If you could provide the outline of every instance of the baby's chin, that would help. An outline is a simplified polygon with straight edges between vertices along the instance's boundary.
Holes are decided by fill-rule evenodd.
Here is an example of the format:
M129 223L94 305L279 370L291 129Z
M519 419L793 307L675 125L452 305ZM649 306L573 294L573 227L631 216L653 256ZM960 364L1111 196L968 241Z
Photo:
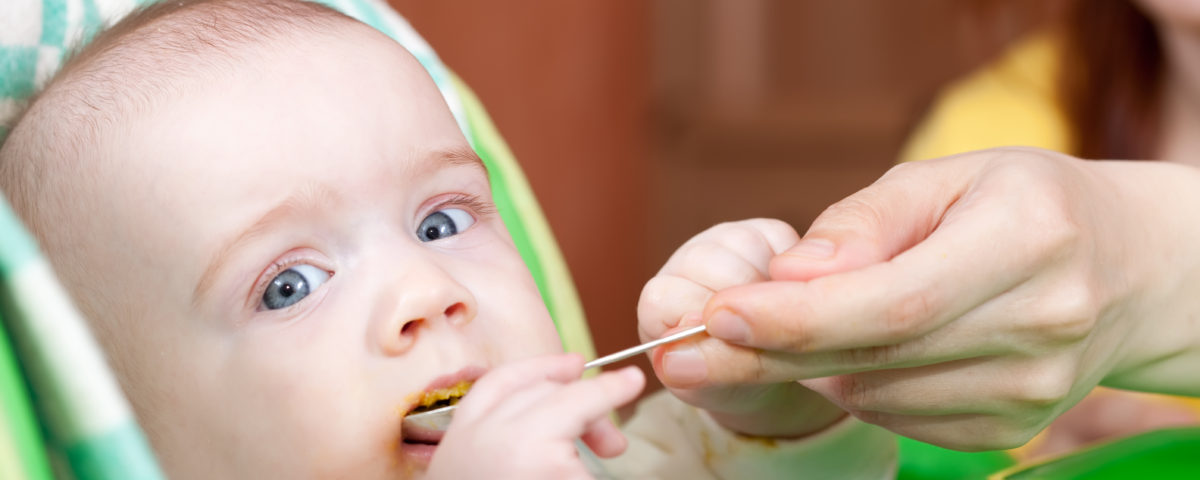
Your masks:
M413 469L423 471L428 468L444 435L443 431L418 427L401 428L400 436L396 443L396 454L401 458L401 463Z

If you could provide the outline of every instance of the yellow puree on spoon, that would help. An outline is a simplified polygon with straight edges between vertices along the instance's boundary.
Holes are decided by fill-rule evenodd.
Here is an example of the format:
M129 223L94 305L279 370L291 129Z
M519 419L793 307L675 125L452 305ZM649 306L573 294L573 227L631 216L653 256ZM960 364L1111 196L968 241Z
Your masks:
M433 390L422 394L416 408L410 413L417 413L456 404L466 392L470 389L472 382L468 381L462 381L451 387Z

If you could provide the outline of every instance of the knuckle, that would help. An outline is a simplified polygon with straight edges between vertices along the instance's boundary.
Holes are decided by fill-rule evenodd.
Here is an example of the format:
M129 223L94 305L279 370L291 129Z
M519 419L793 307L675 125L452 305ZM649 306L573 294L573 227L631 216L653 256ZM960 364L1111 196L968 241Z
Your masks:
M989 164L996 169L1004 169L1025 176L1033 176L1033 172L1039 172L1047 169L1052 164L1048 160L1057 159L1064 156L1055 152L1034 147L1018 146L1007 146L989 150Z
M887 344L887 345L853 348L844 350L839 354L842 356L840 364L848 366L866 368L871 368L895 364L900 357L901 349L900 344Z
M671 294L676 290L675 285L675 281L668 277L656 276L646 283L641 292L638 303L638 311L639 317L644 318L652 317L662 311L668 305L670 305L674 296Z
M788 223L782 220L773 218L757 218L747 221L752 223L759 231L766 233L784 235L794 233L793 227Z
M739 262L722 271L714 272L714 277L723 277L719 282L718 288L725 288L733 286L745 285L761 281L766 278L761 272L748 263L743 262Z
M679 269L684 278L713 289L718 289L736 285L742 285L758 281L763 278L763 273L727 246L717 243L704 242L690 246L683 255Z
M740 350L740 353L751 353L748 359L749 366L747 378L749 379L749 383L757 383L762 381L767 377L768 373L766 366L763 360L762 356L746 350ZM729 363L732 364L736 361L734 357L729 359ZM711 355L709 358L713 358Z
M764 241L772 252L777 254L787 249L799 241L799 236L794 227L785 221L769 218L758 218L750 221L756 230L756 235L760 237L761 241Z
M773 361L771 354L747 348L727 345L719 341L702 341L697 344L700 353L710 367L708 380L711 385L729 386L734 385L747 385L765 383L767 378L771 373L768 368L768 363ZM713 365L720 365L722 368L712 368Z
M742 220L738 221L729 221L719 223L711 227L704 232L704 235L715 238L723 238L731 235L735 235L741 232L745 232L748 228L749 220Z
M1024 376L1025 380L1018 386L1017 400L1020 404L1037 409L1044 409L1054 407L1066 401L1071 392L1071 387L1074 381L1073 369L1065 366L1055 366L1057 367L1041 368Z
M642 342L646 342L661 337L663 332L666 330L665 324L652 321L640 320L638 324L638 330L639 340Z
M1090 288L1080 287L1066 289L1044 302L1040 309L1039 321L1033 333L1044 342L1059 344L1076 342L1089 336L1096 324L1100 313L1095 293Z
M1083 235L1081 226L1060 206L1056 207L1036 209L1028 216L1033 228L1042 233L1035 237L1036 241L1033 246L1039 249L1047 260L1053 261L1065 259L1077 250L1080 240Z
M741 222L726 224L719 237L719 241L728 245L752 245L762 243L763 239L753 220L747 220Z
M909 175L924 168L927 163L917 162L903 162L895 165L889 168L881 178L882 179L892 179L897 177L901 177Z
M789 227L779 221L767 219L751 219L724 225L714 238L712 242L724 248L730 254L739 256L760 264L764 268L771 257L776 254L775 243L784 243L779 241L780 233L771 231L775 222ZM785 245L779 245L780 250L788 248L798 240L793 232L791 240Z
M670 300L671 296L667 294L667 290L656 288L652 291L648 285L637 305L637 320L638 330L644 341L648 338L656 338L667 329L678 323L682 311L685 307Z
M835 383L836 387L834 391L835 398L835 402L845 410L863 413L868 413L870 410L867 385L856 375L844 375L837 377Z
M1055 262L1068 258L1080 248L1084 228L1072 212L1064 193L1059 189L1047 188L1021 198L1015 205L997 205L996 209L1003 209L996 214L1002 215L1015 224L1023 225L1022 229L1031 233L1025 236L1028 242L1026 249L1045 262Z
M659 273L662 274L678 274L685 271L697 261L702 261L708 257L704 256L711 253L714 247L712 239L706 236L707 232L689 240L677 249L673 253Z
M678 253L680 263L689 266L703 265L710 262L716 257L724 252L724 248L716 244L709 242L697 242L682 247Z
M850 196L828 207L819 217L816 222L834 230L843 229L853 230L861 228L870 231L877 230L883 223L883 219L888 217L866 189Z
M884 310L882 320L884 328L894 337L905 338L910 338L923 332L925 326L934 314L934 309L931 291L918 290L905 295Z
M753 313L747 317L750 322L755 335L762 333L760 341L756 335L756 346L794 354L812 350L820 345L814 345L814 341L818 339L819 333L814 327L813 319L819 316L811 302L794 302L778 312L778 318L787 318L787 321L767 322L756 322Z

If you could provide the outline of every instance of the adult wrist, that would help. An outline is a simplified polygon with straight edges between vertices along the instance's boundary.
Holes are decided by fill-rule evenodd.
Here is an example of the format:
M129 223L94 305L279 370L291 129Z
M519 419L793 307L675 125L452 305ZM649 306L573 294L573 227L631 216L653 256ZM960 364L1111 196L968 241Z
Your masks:
M1190 371L1200 357L1200 328L1189 327L1192 318L1200 317L1200 223L1193 214L1200 201L1200 168L1164 162L1105 161L1093 163L1097 172L1113 186L1110 196L1120 203L1112 213L1119 223L1112 226L1121 238L1119 254L1113 259L1099 257L1098 262L1122 260L1120 273L1125 287L1110 313L1113 318L1129 324L1128 333L1119 339L1120 349L1113 366L1101 383L1113 387L1150 391L1200 394L1199 382Z

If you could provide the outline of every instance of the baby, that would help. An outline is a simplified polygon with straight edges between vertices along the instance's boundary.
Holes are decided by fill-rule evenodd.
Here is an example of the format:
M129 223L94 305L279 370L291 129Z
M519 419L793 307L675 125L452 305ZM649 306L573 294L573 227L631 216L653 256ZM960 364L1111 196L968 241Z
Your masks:
M732 434L699 411L663 394L646 403L623 435L607 419L608 411L637 397L645 381L637 369L623 369L580 381L583 359L561 353L560 340L535 286L492 203L487 171L470 147L427 73L398 44L368 27L325 7L291 0L198 0L166 3L134 14L104 33L70 62L32 104L0 150L0 186L35 234L100 339L167 474L172 478L582 478L612 474L632 478L790 477L813 464L838 477L887 475L891 457L873 463L845 452L882 450L879 433L847 419L806 440L773 444ZM447 433L401 430L399 421L426 397L474 381ZM629 454L591 466L575 449L578 438L601 458Z

